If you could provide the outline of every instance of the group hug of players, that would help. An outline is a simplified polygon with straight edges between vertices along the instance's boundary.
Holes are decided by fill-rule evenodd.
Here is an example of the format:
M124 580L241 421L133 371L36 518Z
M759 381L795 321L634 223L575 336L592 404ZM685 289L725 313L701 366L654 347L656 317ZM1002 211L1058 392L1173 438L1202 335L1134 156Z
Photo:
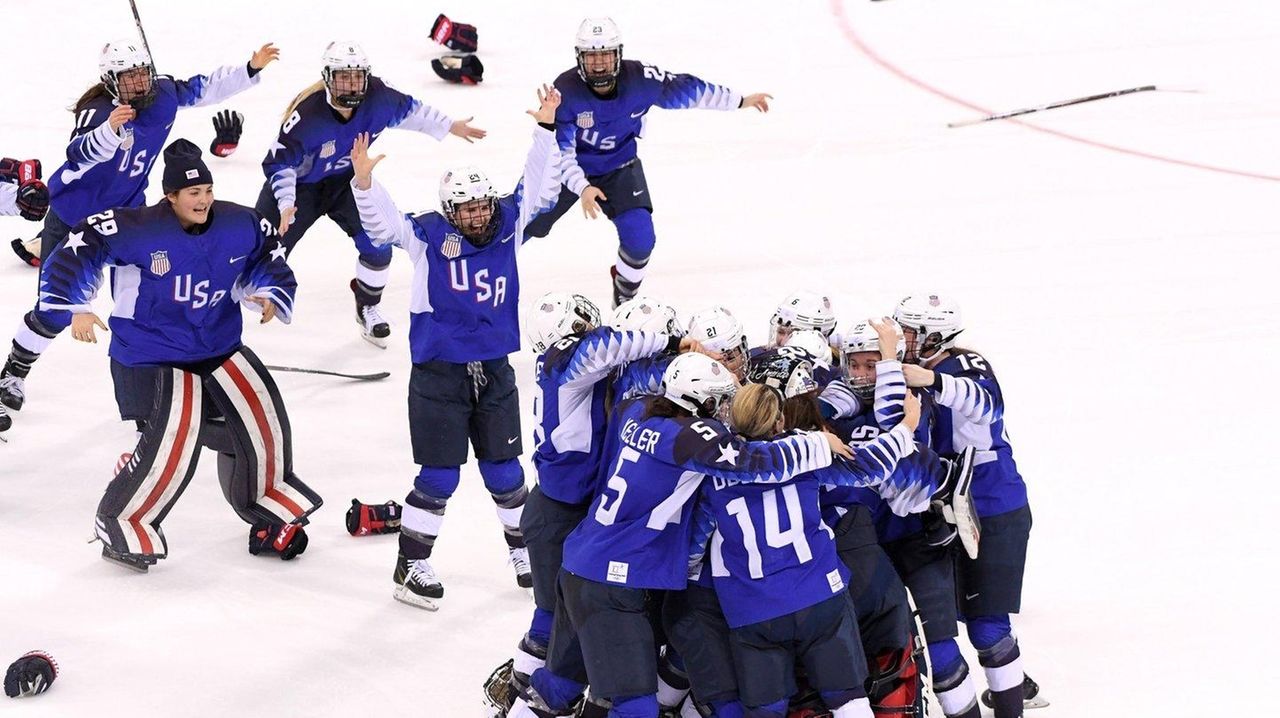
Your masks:
M922 674L904 582L920 607L935 690L949 716L978 716L976 689L954 639L961 619L985 669L998 717L1021 715L1025 682L1008 614L1017 613L1030 512L1003 430L1000 388L982 356L955 348L959 311L938 297L908 299L890 321L860 325L835 344L829 303L801 293L778 310L776 345L749 359L741 323L722 308L695 315L685 335L667 307L637 295L655 244L651 197L635 147L650 108L768 109L768 100L623 58L618 27L602 17L581 23L574 67L538 91L531 148L515 191L504 195L475 167L452 168L440 179L439 210L404 214L374 176L370 144L389 127L476 141L486 134L386 85L354 42L328 45L319 81L292 100L263 163L266 180L254 209L214 198L212 173L193 142L167 139L177 109L213 105L256 84L279 51L266 44L247 62L184 81L158 75L145 50L129 41L109 43L99 59L100 80L77 101L66 161L43 182L38 161L5 161L0 167L0 212L41 220L38 300L19 327L0 377L0 432L10 428L34 363L62 331L90 343L109 325L111 374L121 418L137 424L138 444L122 456L94 517L104 559L143 572L169 554L162 522L194 474L201 448L214 449L223 495L250 528L249 551L293 558L306 548L305 524L323 500L294 473L288 413L269 371L242 341L242 308L289 323L297 285L287 261L304 232L324 214L352 238L360 257L351 284L361 336L383 347L392 330L378 309L394 246L411 260L409 420L416 476L403 508L393 591L401 602L434 610L445 592L429 560L470 447L496 508L519 586L533 589L537 608L516 657L486 684L486 703L512 715L565 715L574 710L619 716L656 716L661 709L712 715L784 716L804 685L814 693L803 709L845 716L916 710ZM526 324L539 358L534 490L526 487L516 381L508 357L520 348L518 256L526 241L544 235L580 198L585 215L609 217L620 239L612 276L615 328L579 295L549 294L526 308ZM106 324L91 309L107 270L114 307ZM163 199L147 207L144 193L155 160L161 157ZM969 484L982 527L980 552L976 525L962 504Z

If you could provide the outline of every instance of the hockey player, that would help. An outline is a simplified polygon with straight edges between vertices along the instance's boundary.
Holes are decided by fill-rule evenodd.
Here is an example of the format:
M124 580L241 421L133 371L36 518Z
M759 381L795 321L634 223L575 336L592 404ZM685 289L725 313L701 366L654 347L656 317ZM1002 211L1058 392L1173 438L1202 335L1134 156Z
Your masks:
M31 221L41 221L48 211L49 197L48 189L41 180L41 164L38 159L25 161L3 157L0 161L0 216L9 216L18 215ZM8 430L12 424L12 420L7 414L7 407L0 402L0 433ZM20 240L14 240L20 244Z
M832 343L838 338L835 336L836 320L829 297L820 293L808 290L799 290L784 298L778 305L770 320L769 337L766 348L785 345L793 331L808 329L818 331Z
M350 187L352 168L349 150L358 134L369 134L371 142L388 129L414 130L441 140L451 134L469 142L485 137L485 131L469 126L470 118L456 121L411 96L401 93L371 73L371 64L360 45L346 41L329 43L323 54L322 79L301 92L285 111L280 131L262 163L266 179L255 208L278 225L282 240L290 252L319 217L328 216L354 241L359 257L350 287L355 296L356 320L364 339L384 349L391 327L378 310L392 255L390 245L376 247L363 227Z
M742 322L725 307L719 306L697 312L689 318L688 335L697 340L706 348L720 353L720 361L741 382L745 377L748 355L748 344Z
M526 313L527 333L533 350L538 354L535 372L539 393L534 403L536 448L533 459L539 480L530 493L519 524L528 549L536 605L532 625L519 644L512 668L511 686L516 693L528 686L529 676L545 662L555 606L555 588L566 536L584 519L595 490L606 425L606 405L611 373L628 362L702 349L698 343L673 330L673 320L655 311L652 303L634 309L641 316L645 307L655 315L656 330L621 331L601 324L599 309L584 296L552 291L535 301ZM494 708L510 708L510 701L491 700ZM497 687L486 686L486 694L498 698Z
M960 610L971 645L977 650L990 690L990 700L997 718L1012 718L1023 714L1024 696L1033 698L1038 688L1023 671L1019 645L1011 626L1010 615L1019 611L1027 544L1032 522L1025 484L1016 467L1003 419L1004 405L1001 390L989 361L977 352L957 347L955 341L963 329L959 304L940 295L915 295L904 298L895 308L894 319L903 327L907 349L904 375L908 386L928 389L938 409L932 433L934 446L941 455L955 455L972 447L976 452L972 494L983 529L982 548L976 560L960 555L956 577ZM980 715L971 681L962 681L968 669L957 648L951 656L933 658L938 681L954 675L960 682L955 690L938 693L947 715L974 718Z
M661 331L675 335L685 336L687 332L675 309L651 297L639 296L620 305L615 309L610 325L618 331ZM667 366L674 357L667 355L659 355L626 364L616 372L613 381L613 393L615 405L625 399L643 395L657 395L661 393L661 380ZM716 357L722 358L717 350Z
M467 461L468 439L475 450L480 472L496 504L519 585L528 589L532 582L519 519L528 494L518 457L522 452L519 401L509 355L519 349L517 257L529 222L552 205L560 180L552 121L560 99L553 87L538 91L539 110L528 112L538 124L522 177L513 194L499 196L482 170L466 166L445 172L439 186L441 211L402 215L384 188L372 180L372 169L384 156L368 157L371 134L357 135L352 151L354 197L364 226L375 245L396 245L406 250L415 265L409 341L413 363L409 389L409 418L414 460L421 467L404 507L395 574L396 599L427 610L436 610L444 588L429 561L448 503L459 482L461 465Z
M303 525L322 500L293 474L289 421L280 394L265 367L241 341L241 305L261 313L262 321L290 321L296 284L272 225L250 208L213 199L213 179L196 145L180 138L164 150L163 200L149 207L108 210L77 224L46 262L40 308L52 318L68 320L75 340L97 343L95 328L107 328L89 307L107 266L112 267L111 370L122 419L138 421L141 436L135 450L123 460L97 508L96 530L105 558L142 572L169 553L161 523L194 474L201 445L219 450L219 472L226 498L250 528L250 552L271 552L289 560L306 548Z
M76 122L67 149L67 160L49 178L50 205L40 237L39 259L43 262L74 226L93 214L117 207L143 206L149 171L164 145L179 109L217 104L259 82L258 72L278 58L279 50L267 43L254 53L246 64L221 67L209 75L197 75L185 81L156 73L152 60L140 43L128 40L108 42L99 56L100 81L88 89L72 107ZM17 412L25 401L25 380L32 366L58 333L51 323L65 326L68 319L50 321L36 310L25 315L0 376L0 403ZM41 283L46 280L42 267Z
M725 366L703 355L690 352L672 361L663 378L664 396L623 402L615 411L601 465L601 493L590 506L587 517L566 540L548 667L535 672L530 690L512 707L512 716L563 715L588 680L594 696L612 701L610 717L658 716L655 639L646 612L646 591L684 589L691 528L688 506L705 476L736 481L778 482L831 465L833 455L853 457L831 434L809 434L765 442L745 442L730 434L721 421L738 386ZM580 645L583 661L580 674L568 675L547 670L567 644ZM896 459L887 437L881 464L861 467L870 481L882 477Z
M836 466L800 475L778 486L714 480L703 485L700 517L709 517L713 523L700 525L695 541L715 527L710 554L714 585L730 629L730 640L742 704L752 717L785 718L789 697L797 691L792 669L797 660L804 666L807 678L836 718L872 715L864 685L867 674L852 602L846 589L851 576L837 556L835 542L820 516L818 496L820 484L847 467ZM806 394L807 362L782 361L798 365L781 390L765 384L750 384L739 393L731 412L735 429L744 439L765 440L784 433L783 398L790 391L796 399ZM919 405L909 398L904 422L866 452L891 466L911 452Z
M531 236L546 236L555 222L572 207L580 195L585 216L595 218L601 210L614 224L619 236L618 258L612 269L614 308L637 294L656 240L651 215L653 206L635 142L643 133L644 119L651 108L674 109L698 108L724 110L751 108L767 113L771 95L760 93L745 96L687 74L670 73L634 60L623 60L621 34L610 18L588 18L579 25L576 40L576 67L561 74L554 83L565 99L556 116L557 137L563 160L564 185L555 208L529 228Z

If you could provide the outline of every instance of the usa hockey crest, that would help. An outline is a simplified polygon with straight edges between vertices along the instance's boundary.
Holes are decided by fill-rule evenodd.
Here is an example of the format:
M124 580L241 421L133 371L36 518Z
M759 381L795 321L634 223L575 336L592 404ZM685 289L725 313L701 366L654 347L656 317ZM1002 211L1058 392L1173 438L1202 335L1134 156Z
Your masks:
M583 129L591 129L594 125L594 114L592 110L578 113L576 120L576 125Z
M330 157L336 154L336 140L331 140L324 143L319 155L321 159Z
M151 269L152 273L158 276L163 276L171 270L171 264L167 254L167 250L162 250L151 253Z
M457 257L461 254L461 239L460 235L451 233L445 237L445 239L441 246L441 254L448 259L453 259Z

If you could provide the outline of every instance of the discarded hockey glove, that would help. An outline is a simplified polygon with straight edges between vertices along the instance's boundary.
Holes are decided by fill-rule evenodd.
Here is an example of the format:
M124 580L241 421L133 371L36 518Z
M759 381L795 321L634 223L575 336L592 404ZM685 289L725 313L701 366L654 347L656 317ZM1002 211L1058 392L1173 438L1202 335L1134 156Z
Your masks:
M441 58L432 60L432 68L438 76L450 83L472 85L482 82L484 69L483 65L476 55L448 55Z
M373 505L365 504L353 498L352 505L346 514L346 528L352 536L362 536L376 534L399 533L401 524L402 506L394 501L389 501L384 504Z
M452 50L464 52L475 52L478 47L478 35L475 26L452 21L441 13L436 19L431 30L431 36L434 41Z
M212 120L216 135L210 147L210 152L220 157L227 157L234 153L237 148L243 129L244 117L242 113L230 110L223 110L214 115Z
M251 528L249 538L249 552L254 555L276 553L283 560L290 560L304 552L308 544L308 538L303 528L296 524L276 524L256 523Z
M49 192L47 186L41 181L42 173L42 166L39 160L19 160L11 158L1 158L0 163L0 179L18 184L17 206L22 217L31 221L43 220L49 208Z
M31 651L21 657L10 665L5 673L4 684L5 694L10 698L33 696L48 690L58 673L57 663L50 655L41 651Z

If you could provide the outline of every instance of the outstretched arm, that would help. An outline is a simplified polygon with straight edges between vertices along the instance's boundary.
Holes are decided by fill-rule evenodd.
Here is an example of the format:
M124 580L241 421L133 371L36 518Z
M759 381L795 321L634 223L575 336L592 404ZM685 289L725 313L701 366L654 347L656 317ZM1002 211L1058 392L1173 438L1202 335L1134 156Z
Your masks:
M515 193L520 210L520 215L517 226L518 241L522 244L527 239L523 231L533 219L553 207L558 198L562 181L562 161L555 141L555 113L561 102L561 95L553 86L544 85L537 92L540 109L526 111L539 125L534 131L534 142L527 156L523 175Z
M375 166L385 158L384 153L370 158L368 150L370 139L368 133L361 133L355 140L351 154L354 176L351 184L361 218L361 223L375 245L393 244L407 250L413 255L420 251L421 243L417 239L412 223L405 214L401 213L386 190L371 177Z
M179 108L205 106L217 104L245 90L259 82L258 74L264 67L279 58L279 50L269 42L254 53L246 64L220 67L209 75L197 75L185 80L174 80Z

